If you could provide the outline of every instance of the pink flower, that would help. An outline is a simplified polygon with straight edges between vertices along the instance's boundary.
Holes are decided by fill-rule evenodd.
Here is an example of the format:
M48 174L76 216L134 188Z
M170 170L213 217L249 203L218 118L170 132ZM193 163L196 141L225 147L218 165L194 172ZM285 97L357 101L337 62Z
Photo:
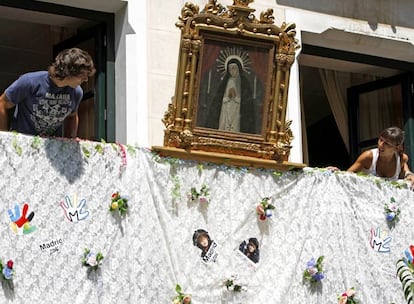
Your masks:
M389 209L394 212L396 212L398 209L398 205L394 203L393 203L389 205Z
M311 267L309 268L308 269L308 273L312 276L318 272L317 268L315 267Z
M262 205L260 204L256 207L256 212L260 215L262 215L266 212L265 211Z
M182 303L185 304L190 304L191 302L191 296L190 295L186 295L183 299Z
M205 196L200 196L199 198L199 202L202 203L207 203L208 201L207 197Z
M351 288L352 289L348 289L345 293L346 296L351 297L355 295L355 290Z
M348 298L344 293L339 299L338 304L346 304L348 299Z

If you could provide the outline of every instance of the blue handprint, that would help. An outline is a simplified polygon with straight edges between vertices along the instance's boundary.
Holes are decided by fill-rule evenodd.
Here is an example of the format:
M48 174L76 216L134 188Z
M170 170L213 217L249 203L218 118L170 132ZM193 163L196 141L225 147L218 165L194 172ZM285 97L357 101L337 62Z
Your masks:
M27 214L29 207L27 203L26 202L23 206L22 214L18 204L15 204L14 209L14 213L12 209L8 209L8 213L9 217L12 222L11 227L16 233L20 235L24 234L28 234L36 230L35 226L30 225L30 223L34 216L34 212L31 212L27 217Z
M383 253L388 252L390 252L389 242L390 243L392 239L391 235L386 237L382 236L381 235L381 231L379 227L375 229L371 227L370 242L371 248L376 251Z
M78 200L76 195L74 195L74 204L72 205L71 199L67 196L65 196L65 202L61 201L60 205L63 209L65 211L65 215L68 220L72 222L78 222L83 220L87 218L89 214L89 211L85 210L84 209L84 208L86 204L86 199L82 199L78 205Z

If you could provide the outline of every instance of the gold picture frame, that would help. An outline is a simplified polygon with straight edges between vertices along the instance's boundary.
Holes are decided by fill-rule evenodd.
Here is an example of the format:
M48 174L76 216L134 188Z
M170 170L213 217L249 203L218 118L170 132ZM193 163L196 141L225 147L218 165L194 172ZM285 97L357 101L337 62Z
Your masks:
M248 6L253 0L236 0L226 8L214 0L209 0L201 12L197 5L186 2L176 25L181 31L180 45L175 93L163 119L165 126L163 147L153 147L153 149L167 155L219 162L232 159L229 163L242 164L247 161L250 165L255 163L259 166L284 168L301 167L305 165L288 163L293 135L290 128L291 121L286 121L287 98L289 84L290 68L295 59L295 51L298 47L295 28L295 24L283 24L279 27L274 24L273 9L261 13L258 20L252 12L256 11Z

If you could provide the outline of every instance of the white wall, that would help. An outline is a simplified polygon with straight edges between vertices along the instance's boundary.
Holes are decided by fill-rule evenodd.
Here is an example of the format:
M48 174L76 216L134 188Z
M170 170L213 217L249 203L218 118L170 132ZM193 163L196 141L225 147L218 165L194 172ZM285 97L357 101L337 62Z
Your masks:
M116 141L131 144L137 144L141 146L149 146L148 131L148 105L150 100L148 97L148 82L147 78L148 62L148 56L147 9L147 2L129 1L127 7L117 12L115 20L115 30L116 34L115 51L116 60L115 69L116 113Z

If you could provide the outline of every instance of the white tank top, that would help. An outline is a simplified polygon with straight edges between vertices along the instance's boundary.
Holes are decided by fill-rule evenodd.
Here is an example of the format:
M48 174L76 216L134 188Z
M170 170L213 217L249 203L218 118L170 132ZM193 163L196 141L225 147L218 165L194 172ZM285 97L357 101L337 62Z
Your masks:
M377 176L376 168L379 155L379 152L377 148L373 149L371 149L371 151L373 155L373 159L371 165L371 166L368 170L366 169L365 168L364 172L372 175ZM393 176L385 179L392 180L397 180L399 177L401 169L400 157L396 152L395 154L397 162L396 165L396 170Z

